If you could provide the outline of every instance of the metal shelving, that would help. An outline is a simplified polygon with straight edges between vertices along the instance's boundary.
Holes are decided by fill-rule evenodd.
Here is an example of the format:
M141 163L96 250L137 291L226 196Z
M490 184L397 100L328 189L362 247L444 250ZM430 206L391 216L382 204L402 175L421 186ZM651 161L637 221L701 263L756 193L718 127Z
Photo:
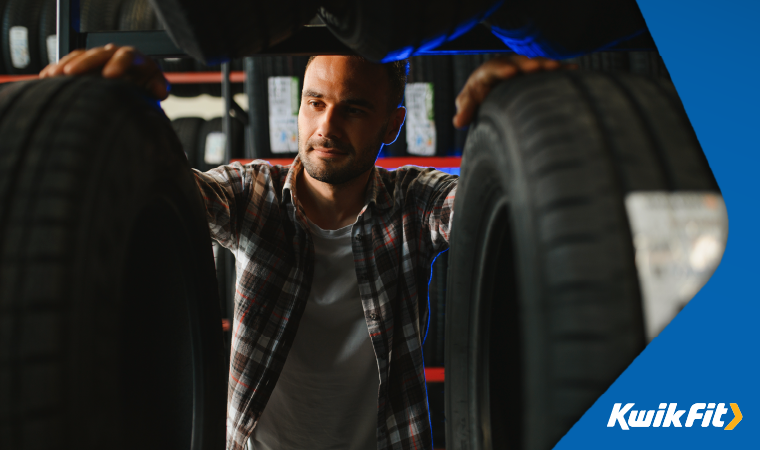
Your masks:
M110 43L133 46L145 55L162 58L169 57L187 57L186 53L176 46L166 31L116 31L82 32L80 28L80 0L58 0L58 57L67 54L74 49L85 48L89 49ZM190 74L166 74L171 83L200 83L221 82L225 108L222 131L227 134L231 127L231 120L239 120L245 127L248 149L246 154L258 157L265 153L256 148L253 136L257 125L255 120L249 120L248 115L234 101L231 94L230 82L245 82L245 91L249 98L249 104L255 104L250 96L255 59L247 58L245 73L230 71L230 63L223 63L220 73L214 72ZM263 51L260 55L286 55L293 56L323 54L355 54L352 50L342 43L323 25L306 25L288 39ZM441 55L487 53L512 53L509 48L483 25L479 25L458 38L423 55ZM656 48L650 35L646 33L618 45L612 50L650 50ZM227 139L226 161L231 159L231 140Z

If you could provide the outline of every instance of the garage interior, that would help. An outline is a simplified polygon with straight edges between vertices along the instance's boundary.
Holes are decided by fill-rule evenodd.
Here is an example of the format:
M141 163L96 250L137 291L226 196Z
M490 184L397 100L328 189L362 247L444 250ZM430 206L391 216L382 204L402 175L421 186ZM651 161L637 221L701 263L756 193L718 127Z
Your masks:
M550 449L711 276L721 259L727 236L727 215L722 197L666 69L634 1L597 0L501 2L224 1L203 3L186 0L0 0L2 59L0 79L0 448L18 450L53 448L141 448L223 449L230 349L235 329L236 256L196 226L202 206L174 199L171 188L151 194L140 183L163 171L186 181L192 168L204 171L235 161L245 164L260 158L274 165L290 165L297 154L297 128L272 124L276 114L295 115L309 55L360 55L376 62L410 58L407 88L422 91L432 138L425 141L406 124L395 142L383 149L375 165L391 169L412 164L461 176L451 249L440 254L431 266L423 357L434 449ZM135 100L137 94L88 81L35 81L41 69L74 50L108 44L129 45L157 60L171 85L170 97L161 103L176 140L158 125L162 115ZM556 58L579 69L516 78L497 86L480 109L477 122L465 130L453 127L454 101L472 72L490 58L513 53ZM188 163L166 160L142 173L142 156L124 157L133 148L145 145L153 135L155 151L180 144ZM100 209L133 203L130 192L149 198L131 223L118 224ZM125 167L117 183L86 175L89 162L110 171ZM137 136L115 143L109 136L124 122ZM115 389L122 389L122 404L102 410ZM122 387L109 384L119 372ZM171 230L188 228L181 237ZM161 212L166 204L177 214Z

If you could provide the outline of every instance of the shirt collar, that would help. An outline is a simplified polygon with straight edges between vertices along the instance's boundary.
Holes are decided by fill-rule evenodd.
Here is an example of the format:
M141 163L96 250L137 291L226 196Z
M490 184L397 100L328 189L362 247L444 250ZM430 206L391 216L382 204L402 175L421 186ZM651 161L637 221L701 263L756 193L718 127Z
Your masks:
M387 190L381 174L377 167L374 167L371 172L368 186L365 197L365 205L361 212L363 213L370 204L374 203L379 210L385 210L391 208L393 204L392 198ZM289 199L293 205L297 205L296 198L297 200L296 177L300 174L303 169L303 165L300 159L300 155L297 155L294 160L289 171L283 186L281 202L286 200L284 199Z

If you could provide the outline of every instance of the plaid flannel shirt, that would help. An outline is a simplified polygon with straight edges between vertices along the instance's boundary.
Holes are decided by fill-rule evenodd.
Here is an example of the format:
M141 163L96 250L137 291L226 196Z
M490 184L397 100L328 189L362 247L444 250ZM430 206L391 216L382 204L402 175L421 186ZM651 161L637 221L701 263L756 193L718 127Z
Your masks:
M237 162L202 173L196 170L196 180L205 201L212 237L235 254L237 274L228 397L227 449L242 450L266 405L283 367L308 299L313 274L314 246L304 213L298 205L295 178L303 167L298 156L291 166L270 166L261 160L243 166ZM432 437L427 400L422 347L428 321L428 286L433 258L448 247L457 177L435 170L408 166L391 171L376 167L372 172L366 194L365 205L352 229L353 252L362 305L376 358L380 377L377 410L377 449L432 449Z

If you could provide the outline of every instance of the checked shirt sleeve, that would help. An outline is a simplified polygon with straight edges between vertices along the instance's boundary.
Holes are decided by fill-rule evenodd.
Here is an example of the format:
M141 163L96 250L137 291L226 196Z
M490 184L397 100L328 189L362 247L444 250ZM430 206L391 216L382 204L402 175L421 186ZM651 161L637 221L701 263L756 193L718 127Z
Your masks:
M249 165L243 166L238 161L229 165L221 166L206 172L201 172L194 169L197 184L205 204L208 221L212 238L216 240L225 247L236 251L245 214L251 202L255 200L257 182L262 178L268 179L268 173L260 173L268 171L269 167L260 165Z
M454 200L457 187L458 177L435 170L429 170L420 175L416 181L420 185L423 195L422 226L429 235L431 248L436 254L449 248L448 247L454 210Z

